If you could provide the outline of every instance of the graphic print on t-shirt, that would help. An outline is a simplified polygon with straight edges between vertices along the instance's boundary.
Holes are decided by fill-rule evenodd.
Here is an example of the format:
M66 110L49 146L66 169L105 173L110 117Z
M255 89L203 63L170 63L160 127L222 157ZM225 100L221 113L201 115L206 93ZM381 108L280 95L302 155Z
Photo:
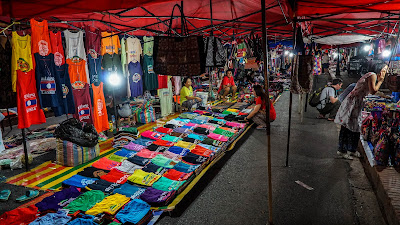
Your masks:
M41 94L56 94L56 83L54 77L42 77L40 83L40 88Z
M93 49L89 49L89 54L90 54L92 58L97 59L98 57L98 53Z
M69 92L69 88L64 84L62 84L63 94L63 98L67 98L65 97L67 96Z
M38 43L39 50L39 54L42 56L47 56L49 53L49 46L48 42L44 40L40 40Z
M102 99L98 99L97 102L97 106L98 116L102 116L104 115L103 108L104 108L103 104Z
M90 118L90 108L88 104L83 104L85 105L80 105L78 106L78 110L79 120L81 121L87 119L85 120L89 120Z
M61 66L63 61L63 57L64 58L62 54L59 52L55 52L54 55L54 61L56 66Z
M148 73L154 73L153 66L154 65L148 65Z
M23 72L28 72L30 70L30 66L28 62L26 62L23 58L19 58L17 61L18 68Z
M26 107L26 112L28 113L36 110L37 108L37 101L36 94L34 93L24 94L24 99Z
M135 73L132 77L132 81L136 83L138 83L141 79L141 75L137 73Z

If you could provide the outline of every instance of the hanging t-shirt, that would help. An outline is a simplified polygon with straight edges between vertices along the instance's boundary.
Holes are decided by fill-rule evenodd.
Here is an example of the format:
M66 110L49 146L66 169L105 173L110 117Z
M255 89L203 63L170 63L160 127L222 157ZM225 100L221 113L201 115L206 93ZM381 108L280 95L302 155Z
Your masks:
M31 38L32 44L32 53L38 53L42 56L46 56L52 52L51 49L49 34L48 28L48 24L47 20L43 20L42 22L36 21L34 18L30 19L30 23L32 31L32 40Z
M166 75L158 75L158 87L159 89L164 88L168 88L168 77L170 76Z
M33 70L26 72L19 70L17 70L18 76L16 87L17 85L17 100L18 122L18 129L28 128L34 124L41 124L46 122L46 119L44 113L39 104L37 94L36 82Z
M82 59L86 61L87 60L84 46L83 33L82 31L78 31L77 33L74 33L68 30L64 30L64 35L66 43L66 48L65 50L67 59L74 58L72 57L77 56Z
M108 118L103 90L103 83L101 82L98 86L92 85L93 95L93 104L94 108L93 109L94 125L98 133L109 129L109 125Z
M35 74L36 72L36 81L38 93L40 104L42 108L51 107L59 107L59 100L62 96L62 89L60 81L55 71L54 56L52 53L47 56L42 56L38 53L35 53L34 55L36 63Z
M64 51L63 47L62 42L61 32L55 32L57 33L51 32L48 34L50 35L50 39L52 52L54 56L54 61L56 66L60 66L64 64L65 64L65 58Z
M124 83L125 80L122 74L121 60L120 55L116 54L107 54L103 55L102 63L103 71L102 78L100 79L104 84L104 89L105 95L110 95L113 87L114 91L115 95L117 98L116 102L120 102L122 98L126 97L127 95L127 86L125 82ZM108 79L108 78L111 74L115 74L119 76L121 81L119 85L120 86L114 87L112 85Z
M130 89L131 93L131 97L135 97L143 95L143 74L140 62L135 62L137 63L130 62L128 65L129 77Z
M31 51L31 38L29 35L23 36L19 36L17 32L13 31L12 34L12 51L11 72L12 88L15 93L16 89L17 75L17 70L21 70L23 72L27 72L33 69L33 63Z
M126 75L125 71L126 69L127 56L126 51L126 41L123 37L121 40L121 63L123 74L125 77Z
M60 81L60 82L62 89L63 94L61 98L60 96L59 103L59 107L53 108L53 110L55 114L55 116L60 116L64 114L74 114L75 112L75 107L72 89L68 71L68 64L64 64L60 67L56 66L55 68L56 74Z
M101 32L102 39L101 40L101 49L102 47L101 55L110 54L118 54L121 47L120 41L118 35L113 35L113 33L103 32ZM112 35L114 36L111 36Z
M80 89L73 89L74 101L76 107L75 111L74 118L78 119L82 122L93 124L92 107L91 100L89 92L89 85L85 84L84 88Z
M71 83L74 88L82 88L86 82L87 83L88 83L86 71L86 67L85 69L86 64L85 60L81 59L76 59L78 60L72 59L67 59L66 62L69 66L69 74Z
M154 41L154 37L151 36L149 37L144 36L143 39L144 42L143 47L143 55L151 56L153 55Z
M1 86L0 93L0 108L5 109L5 108L16 107L16 95L13 91L12 89L11 72L12 50L11 43L8 39L7 37L0 37L0 88ZM4 47L3 45L4 42Z
M146 90L157 90L158 86L158 77L155 73L153 69L154 62L152 56L144 55L143 69L144 77L144 82Z
M173 76L172 78L174 89L174 93L175 95L179 95L180 93L180 92L182 85L181 77L179 76Z
M158 89L158 95L160 99L161 111L161 116L163 117L167 116L173 112L173 100L172 86L171 81L168 81L168 88Z
M102 71L101 68L102 56L100 55L96 55L98 54L93 52L88 54L88 59L89 73L90 83L95 85L99 85L100 83L100 76Z
M88 54L95 53L99 55L100 55L101 51L101 33L99 29L93 29L89 26L85 26L85 41L86 53Z
M127 59L127 63L134 62L132 63L140 62L140 57L142 54L142 47L139 39L138 38L134 38L130 37L126 39L126 43Z

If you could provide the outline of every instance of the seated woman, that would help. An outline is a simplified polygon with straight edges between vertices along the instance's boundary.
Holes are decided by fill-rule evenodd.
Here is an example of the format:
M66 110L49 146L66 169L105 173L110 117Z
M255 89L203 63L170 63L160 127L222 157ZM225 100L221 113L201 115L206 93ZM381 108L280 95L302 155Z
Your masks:
M223 96L222 97L224 100L228 94L231 93L232 93L233 97L236 97L234 96L237 90L237 86L235 85L233 76L233 72L232 70L228 70L222 81L221 85L218 91L219 94Z
M198 97L194 97L193 95L193 91L191 79L187 77L188 78L184 78L183 82L183 86L181 89L180 94L180 98L181 106L188 109L189 110L191 110L194 105L197 104L201 103L202 99Z
M266 127L266 123L267 119L266 114L266 102L269 102L270 106L270 113L269 111L270 118L270 122L273 122L276 118L276 113L273 105L266 94L263 89L260 85L256 85L253 87L254 91L256 105L252 111L245 119L246 121L252 119L258 125L256 129L265 129Z

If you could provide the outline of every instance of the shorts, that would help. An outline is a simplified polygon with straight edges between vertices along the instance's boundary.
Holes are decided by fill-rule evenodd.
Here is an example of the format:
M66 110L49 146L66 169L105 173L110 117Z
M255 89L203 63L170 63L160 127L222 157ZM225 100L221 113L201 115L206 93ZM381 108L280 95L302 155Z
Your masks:
M231 86L229 91L228 94L231 93L233 94L233 87ZM219 94L223 94L224 92L223 88L221 88L221 91L220 89Z

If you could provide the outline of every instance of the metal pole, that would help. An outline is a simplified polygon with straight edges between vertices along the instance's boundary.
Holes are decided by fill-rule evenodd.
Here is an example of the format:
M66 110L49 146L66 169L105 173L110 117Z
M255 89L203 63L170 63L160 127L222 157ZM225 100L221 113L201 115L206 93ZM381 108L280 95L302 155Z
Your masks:
M293 96L292 92L290 92L289 109L289 114L288 127L287 144L286 161L285 166L288 167L289 158L290 140L291 128L292 110ZM294 26L293 31L293 49L297 48L296 47L296 18L294 18L293 22ZM291 75L293 76L295 69L295 60L292 60L292 73Z
M26 171L29 171L28 153L27 150L26 137L25 130L24 128L20 129L22 130L23 146L24 150L25 166Z
M266 15L265 4L265 0L261 0L262 22L262 36L263 34L262 41L263 54L264 64L263 69L265 80L265 84L264 88L268 99L268 103L266 105L266 122L267 148L268 175L268 211L269 213L268 224L271 225L273 224L272 209L272 183L271 160L271 140L270 135L271 131L270 126L270 116L269 111L270 113L269 94L269 87L268 64L268 55L267 38Z
M340 77L340 65L339 67L340 63L340 58L339 45L337 48L337 58L336 73L336 77Z
M116 131L118 128L118 115L116 107L115 92L115 87L113 87L112 95L113 99L113 104L115 119L116 127Z

